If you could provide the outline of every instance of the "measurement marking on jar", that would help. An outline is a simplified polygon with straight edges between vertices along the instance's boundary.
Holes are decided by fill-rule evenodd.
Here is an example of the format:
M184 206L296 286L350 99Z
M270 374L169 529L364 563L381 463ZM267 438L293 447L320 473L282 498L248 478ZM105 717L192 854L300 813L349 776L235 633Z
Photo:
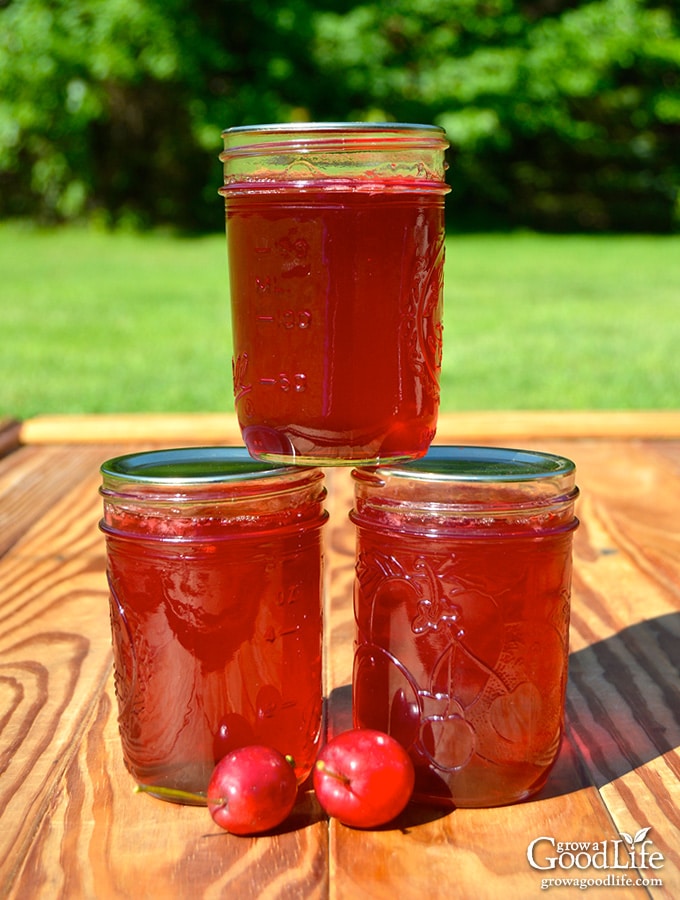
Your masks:
M276 386L282 391L287 392L291 390L299 393L305 391L307 386L307 376L303 373L296 373L292 375L285 373L280 373L275 377L263 377L259 378L259 383L264 386Z
M312 317L311 313L308 309L297 310L289 308L281 311L276 315L270 314L261 314L256 316L256 321L274 323L289 330L296 328L302 330L308 329L311 325Z
M311 312L306 309L299 310L291 309L286 309L281 315L280 323L287 328L294 328L305 329L311 326Z

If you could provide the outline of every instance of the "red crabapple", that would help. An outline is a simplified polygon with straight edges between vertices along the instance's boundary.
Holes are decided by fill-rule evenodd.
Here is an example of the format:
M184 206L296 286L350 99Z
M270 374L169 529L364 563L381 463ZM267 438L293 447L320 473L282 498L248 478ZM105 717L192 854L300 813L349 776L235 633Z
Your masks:
M339 734L323 747L318 757L313 773L314 788L319 801L329 816L335 817L343 824L360 828L369 828L388 823L402 811L410 799L414 785L414 768L409 756L402 746L389 735L370 729L354 729Z
M250 745L234 750L221 759L213 771L207 790L207 805L213 820L221 827L234 834L241 835L254 834L270 830L283 822L294 808L297 794L297 782L291 761L275 749L259 745Z

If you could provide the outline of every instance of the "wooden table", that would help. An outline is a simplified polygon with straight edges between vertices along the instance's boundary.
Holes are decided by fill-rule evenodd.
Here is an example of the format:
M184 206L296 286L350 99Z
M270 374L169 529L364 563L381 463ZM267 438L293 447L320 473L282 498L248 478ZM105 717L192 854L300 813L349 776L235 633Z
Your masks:
M156 445L240 443L235 423L227 415L48 417L17 423L0 422L0 777L0 896L28 898L317 898L527 898L540 895L543 879L658 879L663 885L589 888L609 898L680 896L680 412L642 413L493 413L444 416L437 441L531 447L561 453L575 460L582 494L577 510L582 523L576 535L567 738L549 783L537 799L513 807L440 813L424 808L409 809L393 827L363 833L326 820L309 794L278 834L251 839L228 835L214 826L205 809L176 806L134 793L119 752L104 568L104 543L97 527L100 509L98 466L108 456ZM326 691L330 728L348 725L352 648L353 532L346 515L352 498L348 470L328 472ZM551 871L531 867L526 850L536 837L567 843L610 843L640 834L636 847L661 855L662 867L615 868L570 867L567 853ZM558 897L584 895L578 887L552 886ZM540 843L534 861L544 865L550 844Z

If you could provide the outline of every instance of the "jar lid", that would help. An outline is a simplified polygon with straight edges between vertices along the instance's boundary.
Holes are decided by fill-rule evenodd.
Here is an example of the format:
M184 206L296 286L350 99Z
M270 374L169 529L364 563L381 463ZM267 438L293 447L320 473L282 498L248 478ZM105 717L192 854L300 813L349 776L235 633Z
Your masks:
M575 470L575 464L569 459L544 452L527 450L478 446L454 446L438 445L430 448L424 457L391 466L380 466L373 470L375 474L428 481L461 482L501 482L505 483L533 481L571 475Z
M209 484L241 482L255 478L279 477L283 474L297 471L294 467L262 462L252 459L245 448L233 447L189 447L138 452L113 458L103 463L100 470L105 479L130 483L176 486L196 486Z
M99 527L107 534L161 542L190 543L228 539L233 533L254 534L273 526L281 534L286 528L295 531L322 524L326 518L322 503L326 493L321 469L288 466L252 459L244 447L189 447L143 451L112 458L101 464L102 484L99 491L104 500L104 517Z
M479 446L456 446L439 445L431 447L423 458L397 464L373 467L358 467L353 470L356 503L355 518L368 510L390 511L398 507L403 515L408 515L421 519L425 516L471 516L484 518L518 514L519 509L528 514L533 510L539 515L548 508L553 512L562 508L572 521L571 509L579 491L575 483L575 464L567 458L539 451Z

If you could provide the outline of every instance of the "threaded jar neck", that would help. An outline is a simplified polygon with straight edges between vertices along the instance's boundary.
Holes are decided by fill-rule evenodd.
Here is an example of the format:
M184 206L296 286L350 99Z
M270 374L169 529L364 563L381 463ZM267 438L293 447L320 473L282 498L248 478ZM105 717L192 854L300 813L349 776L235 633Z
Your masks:
M104 516L101 523L102 530L108 534L139 536L151 540L210 540L235 533L258 532L280 528L313 526L325 522L323 473L317 468L304 469L253 460L244 448L197 447L142 452L110 459L101 466L102 482L100 492L104 500Z
M355 506L350 516L357 525L393 531L427 533L434 536L451 532L462 536L494 533L542 533L571 530L579 524L573 513L578 491L575 481L575 465L567 458L541 452L488 447L434 446L422 458L395 466L354 469L353 474L355 489Z
M225 197L248 191L275 191L293 187L298 190L409 191L442 194L450 191L444 180L446 166L444 152L448 146L444 130L438 126L398 123L335 123L331 122L249 126L228 129L223 132L224 150L219 157L224 165L224 187L219 190Z

